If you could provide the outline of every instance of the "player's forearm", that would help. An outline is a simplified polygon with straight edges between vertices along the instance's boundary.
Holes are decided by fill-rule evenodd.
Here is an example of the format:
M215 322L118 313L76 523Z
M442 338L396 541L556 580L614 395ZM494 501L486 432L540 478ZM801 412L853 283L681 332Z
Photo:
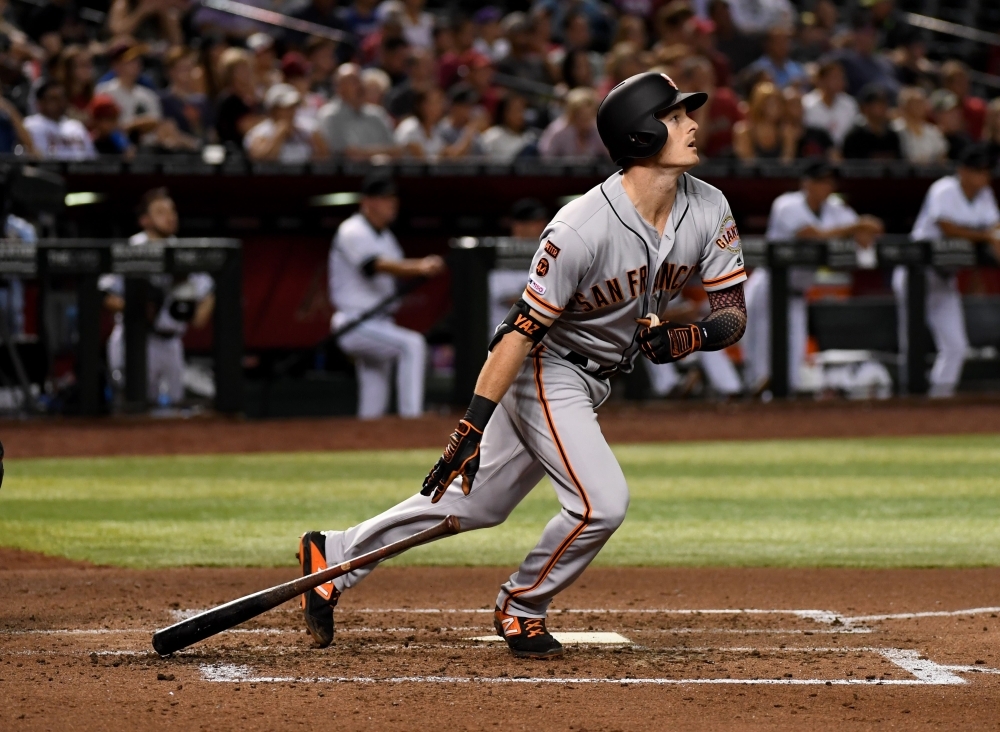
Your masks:
M949 221L940 220L936 223L942 234L947 237L962 238L975 242L989 242L994 240L995 233L995 229L976 229L959 225Z
M391 260L380 258L374 262L373 268L375 272L389 274L395 277L405 278L419 276L423 274L423 267L422 260L416 259Z
M534 344L530 339L516 332L511 332L506 334L490 353L479 375L475 389L475 394L496 403L500 401L514 381L521 366Z
M703 337L701 351L714 351L721 350L737 343L745 332L747 321L747 313L742 282L738 285L708 294L712 312L700 325Z

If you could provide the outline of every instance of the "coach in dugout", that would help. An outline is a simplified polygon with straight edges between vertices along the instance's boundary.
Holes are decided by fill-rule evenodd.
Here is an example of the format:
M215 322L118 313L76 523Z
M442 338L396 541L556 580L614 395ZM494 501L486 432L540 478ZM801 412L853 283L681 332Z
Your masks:
M208 323L214 308L214 280L206 273L191 273L183 282L175 283L171 275L157 275L150 278L152 307L147 309L149 316L147 340L147 397L150 402L162 407L176 404L184 398L184 377L185 365L182 339L189 325L200 328ZM156 188L144 194L137 208L138 220L142 230L128 239L131 246L153 242L175 240L178 227L178 216L174 202L166 188ZM125 288L124 277L116 274L104 274L99 281L99 288L104 294L104 306L115 314L115 324L107 344L107 358L112 384L120 389L124 383L125 350L123 317Z
M365 419L379 418L387 412L392 372L395 365L398 414L405 418L419 417L423 411L426 344L421 333L396 325L391 314L399 304L391 301L396 291L396 278L432 277L444 270L444 260L436 255L415 259L404 258L400 245L388 227L397 217L399 203L394 182L387 174L375 172L368 175L362 183L360 210L341 224L333 240L329 256L329 293L335 312L331 324L334 332L362 317L364 321L337 339L340 349L354 360L358 385L358 418Z
M783 194L772 203L766 234L767 241L789 241L799 239L829 239L854 238L863 249L869 249L884 229L883 221L870 215L859 215L836 194L836 171L826 160L816 159L806 165L800 190ZM765 268L757 268L750 276L746 285L748 320L746 332L743 342L746 384L750 393L760 393L767 387L771 374L770 349L770 272ZM788 312L789 356L789 383L792 393L798 389L800 370L806 353L808 330L805 292L812 285L814 274L812 269L791 268L789 279L791 293Z
M985 144L967 146L960 159L956 174L943 177L932 184L926 195L910 235L912 241L929 241L947 238L957 238L990 244L995 257L1000 261L1000 211L991 186L991 172L996 163ZM954 394L960 380L969 344L956 272L930 267L926 270L926 322L931 332L937 353L930 375L929 396L933 398L950 397ZM907 324L906 315L907 270L904 266L894 269L892 284L897 304L900 352L906 353Z

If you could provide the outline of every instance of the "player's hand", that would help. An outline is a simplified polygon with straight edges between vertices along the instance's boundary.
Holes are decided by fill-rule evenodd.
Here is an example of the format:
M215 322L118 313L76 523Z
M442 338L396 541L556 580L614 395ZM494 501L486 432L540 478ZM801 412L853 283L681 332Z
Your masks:
M444 270L445 266L444 260L439 255L430 255L419 260L419 266L420 276L429 277L435 276Z
M681 359L700 349L702 345L702 330L696 325L689 325L666 322L661 324L656 314L650 314L645 318L635 319L643 328L638 335L638 342L643 355L652 362L658 364L670 363Z
M884 233L884 225L881 219L867 214L859 217L855 225L855 229L856 233L866 233L878 236Z
M438 502L449 486L457 477L461 476L463 492L468 496L479 468L480 454L480 444L483 433L465 419L462 419L456 429L451 435L443 454L424 480L420 494L431 497L432 504Z

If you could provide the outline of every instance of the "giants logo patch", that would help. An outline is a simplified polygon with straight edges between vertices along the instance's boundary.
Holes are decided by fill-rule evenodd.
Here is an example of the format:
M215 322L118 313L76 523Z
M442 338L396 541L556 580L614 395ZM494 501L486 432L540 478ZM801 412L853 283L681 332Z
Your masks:
M547 258L542 257L539 261L536 266L535 272L538 276L543 277L548 273L549 269L549 263Z
M544 248L545 252L553 258L553 259L557 259L560 253L560 248L555 245L550 241L546 241Z
M739 233L732 215L727 215L724 219L720 227L718 237L714 243L721 249L726 249L732 253L737 254L741 252L741 242Z

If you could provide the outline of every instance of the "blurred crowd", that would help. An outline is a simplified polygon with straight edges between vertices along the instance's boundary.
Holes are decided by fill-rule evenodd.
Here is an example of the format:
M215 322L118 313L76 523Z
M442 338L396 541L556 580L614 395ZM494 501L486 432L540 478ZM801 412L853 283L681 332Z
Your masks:
M899 159L922 164L957 159L968 144L984 140L1000 150L1000 99L987 100L972 93L969 69L959 60L932 61L924 32L905 23L893 0L861 0L842 6L828 0L661 0L544 0L508 6L425 7L425 0L254 0L230 7L276 12L277 26L187 0L113 0L104 8L66 0L10 5L0 0L0 152L68 160L142 153L197 153L293 163L338 158L456 159L474 156L506 163L517 158L606 158L595 124L599 102L616 83L650 68L669 75L682 89L707 91L711 101L695 112L702 158L778 159L824 156L830 159ZM314 34L304 33L302 23L314 24Z

